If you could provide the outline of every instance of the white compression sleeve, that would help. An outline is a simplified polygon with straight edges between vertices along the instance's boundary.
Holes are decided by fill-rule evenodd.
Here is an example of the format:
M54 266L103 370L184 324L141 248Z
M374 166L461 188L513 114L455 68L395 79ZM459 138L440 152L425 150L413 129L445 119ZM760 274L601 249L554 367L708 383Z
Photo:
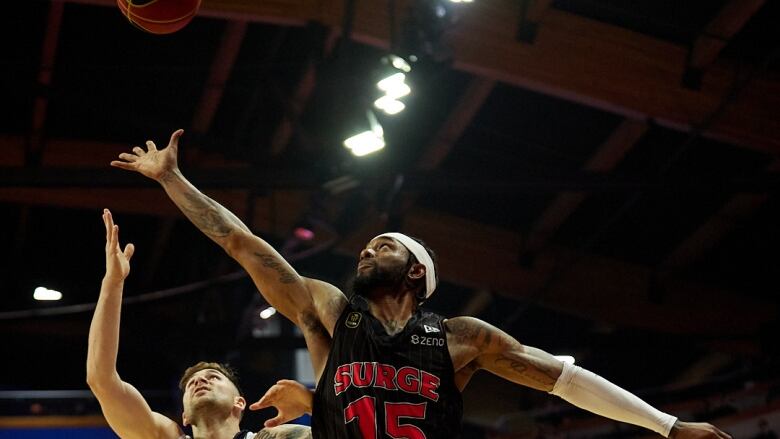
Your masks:
M602 416L612 419L644 427L667 437L677 418L659 411L643 401L636 396L593 373L574 365L564 363L562 372L550 393L558 396L576 406Z

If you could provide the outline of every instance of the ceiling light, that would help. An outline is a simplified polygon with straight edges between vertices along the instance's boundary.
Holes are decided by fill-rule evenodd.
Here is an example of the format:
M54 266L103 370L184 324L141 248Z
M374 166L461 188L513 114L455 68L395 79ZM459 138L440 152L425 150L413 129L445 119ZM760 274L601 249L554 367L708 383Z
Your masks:
M267 307L266 309L262 310L259 314L262 319L267 319L274 315L277 312L275 308L271 307Z
M62 299L62 294L61 292L45 288L46 287L38 287L34 290L33 299L40 301L56 301Z
M365 131L361 133L344 140L344 145L356 156L364 156L366 155L384 148L385 144L383 137L379 136L374 131Z
M386 93L386 95L395 98L403 97L409 94L411 90L409 86L404 83L405 79L405 74L400 72L391 75L383 79L376 84L378 88Z
M385 95L374 102L375 107L382 110L384 112L389 115L394 115L400 112L405 108L405 104L402 102L397 100L391 96Z

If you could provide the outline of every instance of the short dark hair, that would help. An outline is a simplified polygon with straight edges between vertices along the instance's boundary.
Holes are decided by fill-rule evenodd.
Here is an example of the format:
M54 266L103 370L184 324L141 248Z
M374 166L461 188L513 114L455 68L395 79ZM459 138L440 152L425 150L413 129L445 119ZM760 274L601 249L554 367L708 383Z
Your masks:
M186 369L180 380L179 385L180 390L184 391L187 383L194 374L202 370L211 369L218 371L230 380L234 385L238 391L239 395L243 396L243 393L240 387L236 371L229 365L224 363L208 362L201 361L196 364Z
M438 285L439 273L438 263L436 253L422 240L412 236L408 236L422 246L430 256L434 264L435 280L435 284ZM427 294L425 277L419 281L418 290L416 296L418 300L418 304L422 304L426 299L426 294ZM410 268L412 264L420 263L411 251L409 251L410 256L408 264ZM427 269L426 271L426 278L427 276Z

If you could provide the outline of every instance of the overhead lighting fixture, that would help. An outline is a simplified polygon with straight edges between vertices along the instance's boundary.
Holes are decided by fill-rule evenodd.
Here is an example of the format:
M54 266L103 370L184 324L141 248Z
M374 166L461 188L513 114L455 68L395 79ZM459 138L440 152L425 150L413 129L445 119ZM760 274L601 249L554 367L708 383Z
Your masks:
M259 316L263 319L267 319L274 315L277 312L275 308L271 307L267 307L259 313Z
M40 301L56 301L62 299L62 294L61 292L45 288L46 287L38 287L34 290L33 299Z
M351 150L352 154L359 157L364 156L384 148L385 144L384 139L378 136L372 131L365 131L357 135L351 137L344 141L344 145Z
M385 92L386 95L396 99L408 95L411 91L410 87L405 82L405 73L398 72L387 77L381 80L377 83L377 87L381 90Z
M392 66L397 69L408 74L411 70L411 65L407 61L400 57L395 55L389 55L388 58Z
M568 355L555 355L554 357L560 361L565 362L563 363L574 364L576 359L572 356Z
M471 3L474 1L472 0L450 0L450 2L455 3Z
M394 115L400 112L405 108L405 104L401 102L390 96L386 95L374 101L374 106L389 115Z
M344 146L351 150L352 154L359 157L364 156L382 149L385 147L384 135L383 130L372 111L366 111L370 126L370 130L365 131L349 138L344 141Z

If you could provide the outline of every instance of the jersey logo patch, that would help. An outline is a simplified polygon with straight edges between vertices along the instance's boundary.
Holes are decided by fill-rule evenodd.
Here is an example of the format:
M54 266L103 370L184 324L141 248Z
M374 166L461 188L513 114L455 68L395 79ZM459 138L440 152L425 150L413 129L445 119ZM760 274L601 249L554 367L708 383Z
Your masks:
M424 329L426 333L439 333L440 331L438 328L427 325L424 325Z
M358 312L353 312L348 315L348 316L345 321L345 325L349 328L353 329L357 327L359 324L362 318L362 314Z

